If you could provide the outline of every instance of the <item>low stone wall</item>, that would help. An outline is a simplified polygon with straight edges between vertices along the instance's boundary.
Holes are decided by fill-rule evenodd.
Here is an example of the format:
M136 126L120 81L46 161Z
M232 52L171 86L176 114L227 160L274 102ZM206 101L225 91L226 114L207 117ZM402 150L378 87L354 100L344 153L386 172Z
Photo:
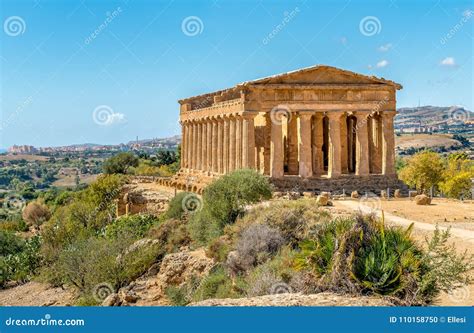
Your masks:
M278 191L302 192L306 191L319 193L320 192L330 192L334 194L342 194L344 192L349 195L352 191L357 191L362 194L368 192L379 194L383 191L389 188L392 196L395 190L399 190L404 195L408 195L408 186L396 177L388 177L384 175L356 176L354 175L343 175L335 179L323 178L314 178L302 179L297 176L285 176L284 178L276 179L270 178L271 182Z

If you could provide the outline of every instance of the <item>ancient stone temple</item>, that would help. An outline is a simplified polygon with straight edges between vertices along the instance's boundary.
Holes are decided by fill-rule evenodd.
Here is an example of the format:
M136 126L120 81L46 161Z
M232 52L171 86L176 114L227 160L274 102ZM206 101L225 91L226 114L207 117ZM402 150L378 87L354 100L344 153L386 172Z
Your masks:
M321 191L379 191L388 187L395 189L402 186L396 176L393 119L396 113L396 91L402 88L400 84L381 78L363 75L332 67L319 65L295 71L242 83L231 88L180 100L180 121L182 128L181 169L177 175L166 183L179 189L200 192L213 178L241 168L250 168L268 176L275 186L282 190Z

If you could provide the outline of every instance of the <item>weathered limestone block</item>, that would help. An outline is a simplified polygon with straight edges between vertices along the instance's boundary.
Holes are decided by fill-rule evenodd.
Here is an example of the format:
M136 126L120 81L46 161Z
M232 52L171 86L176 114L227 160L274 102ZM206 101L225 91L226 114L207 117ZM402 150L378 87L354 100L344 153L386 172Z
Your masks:
M327 206L329 202L329 197L327 196L322 195L318 195L316 201L319 206Z
M355 198L353 199L359 198L359 194L358 191L352 191L351 194L351 198Z
M387 191L385 190L381 190L381 196L380 194L381 198L387 199L388 197Z
M415 201L417 205L429 205L431 202L431 198L426 195L422 194L421 195L417 195L415 198Z
M396 189L394 192L394 197L396 198L400 198L402 197L402 193L401 193L400 189Z

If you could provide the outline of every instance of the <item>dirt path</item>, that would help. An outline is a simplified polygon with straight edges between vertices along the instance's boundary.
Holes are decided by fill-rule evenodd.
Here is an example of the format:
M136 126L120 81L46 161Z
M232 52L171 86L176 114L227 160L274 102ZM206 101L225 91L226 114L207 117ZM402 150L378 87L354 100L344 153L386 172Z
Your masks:
M409 219L397 216L388 212L384 211L384 216L386 221L402 226L409 227L413 222L415 229L431 232L436 229L436 224L433 223L421 222L417 220ZM346 207L354 211L360 210L364 213L374 213L380 217L383 211L379 209L374 209L373 205L369 206L358 201L348 200L340 201L335 201L335 205ZM457 226L451 226L450 232L452 236L459 238L474 245L474 230L469 230L466 228L461 228ZM427 206L418 206L418 210L422 211L428 209ZM440 230L448 230L447 226L438 225ZM424 213L428 216L428 211ZM414 205L411 201L409 204ZM399 210L403 210L402 206Z

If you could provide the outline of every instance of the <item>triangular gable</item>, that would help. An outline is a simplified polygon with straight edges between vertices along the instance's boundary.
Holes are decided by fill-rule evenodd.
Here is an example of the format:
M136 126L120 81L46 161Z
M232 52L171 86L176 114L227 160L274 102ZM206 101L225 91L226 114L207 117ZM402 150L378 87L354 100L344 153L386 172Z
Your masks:
M330 66L317 65L314 66L294 71L263 78L242 83L242 85L275 84L385 84L394 86L397 89L402 89L401 85L392 81L372 76L368 76Z

